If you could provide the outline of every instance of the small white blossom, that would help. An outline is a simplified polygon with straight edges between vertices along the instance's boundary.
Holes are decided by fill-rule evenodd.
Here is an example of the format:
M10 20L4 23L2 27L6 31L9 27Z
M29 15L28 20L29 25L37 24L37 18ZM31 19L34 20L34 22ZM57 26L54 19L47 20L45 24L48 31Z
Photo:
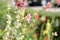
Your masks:
M11 17L8 13L7 16L8 20L12 19L11 18Z
M9 26L9 30L12 30L11 26L10 28Z
M17 20L18 22L20 21L18 20Z
M17 13L15 10L14 13Z
M16 18L19 19L20 17L20 15L17 15Z
M8 37L9 36L9 32L7 32Z
M25 31L25 27L23 30Z
M8 4L7 6L10 7L12 6Z
M6 21L7 24L10 24L12 22L10 21Z
M22 38L24 38L24 35L22 35Z
M9 11L11 8L8 8Z
M22 40L22 37L20 37L20 40Z
M57 36L58 36L57 32L55 32L54 35Z

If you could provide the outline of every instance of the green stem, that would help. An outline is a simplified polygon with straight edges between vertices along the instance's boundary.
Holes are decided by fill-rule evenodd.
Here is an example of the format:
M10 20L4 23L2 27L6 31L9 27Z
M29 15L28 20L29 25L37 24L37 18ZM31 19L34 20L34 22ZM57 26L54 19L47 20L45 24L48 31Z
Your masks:
M42 35L43 37L43 32L44 24L42 24L41 29L40 40L43 40Z
M53 25L55 17L55 15L52 19L51 25L52 24ZM54 28L52 26L51 29L53 31L52 29ZM53 36L54 37L52 34L52 40L53 40Z

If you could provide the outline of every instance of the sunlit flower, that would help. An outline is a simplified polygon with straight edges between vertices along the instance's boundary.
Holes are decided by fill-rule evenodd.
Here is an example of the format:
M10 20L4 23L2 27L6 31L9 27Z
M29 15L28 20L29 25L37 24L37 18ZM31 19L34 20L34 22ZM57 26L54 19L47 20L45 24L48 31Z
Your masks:
M46 30L48 30L49 31L51 26L50 23L47 23L46 26Z
M8 4L7 6L10 7L12 6Z
M22 38L24 38L24 35L22 35Z
M8 6L8 10L10 10L11 9L11 5L6 5Z
M9 11L11 8L8 8Z
M9 32L5 33L8 35L6 36L9 36Z
M43 31L43 35L45 35L49 33L47 32L49 31L45 30Z
M20 40L22 40L22 37L20 37Z

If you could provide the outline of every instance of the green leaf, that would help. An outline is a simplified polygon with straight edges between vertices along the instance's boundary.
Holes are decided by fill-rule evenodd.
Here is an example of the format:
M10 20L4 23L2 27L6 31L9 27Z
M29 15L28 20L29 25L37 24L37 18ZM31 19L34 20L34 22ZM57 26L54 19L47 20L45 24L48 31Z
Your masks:
M1 29L0 30L0 38L3 34L3 33Z

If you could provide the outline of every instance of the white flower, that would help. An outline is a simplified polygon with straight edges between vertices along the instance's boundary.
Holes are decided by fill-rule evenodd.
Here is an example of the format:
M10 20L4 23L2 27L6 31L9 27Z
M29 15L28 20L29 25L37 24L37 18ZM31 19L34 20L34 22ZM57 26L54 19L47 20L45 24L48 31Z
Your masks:
M22 40L22 37L20 37L20 40Z
M19 18L17 21L19 22Z
M10 15L8 14L7 13L7 18L10 19L12 19Z
M25 27L23 30L25 31Z
M21 31L19 34L22 35Z
M11 21L6 21L6 22L9 26L11 23Z
M57 36L58 36L57 32L55 32L54 35Z
M19 19L20 17L20 15L17 15L16 18Z
M6 37L5 37L5 40L9 39Z
M9 36L9 32L7 32L7 36Z
M16 23L15 28L17 28L18 30L19 27L18 23L17 25Z
M10 7L12 6L8 4L7 6Z
M25 33L25 29L21 30L24 32L22 33Z
M24 38L24 35L22 35L22 38Z
M21 26L21 23L17 23L18 26Z
M15 10L14 13L17 13Z
M9 26L9 30L12 30L11 26L10 28Z
M23 19L24 21L24 18Z
M7 17L10 17L9 13L8 15L7 13Z
M9 27L11 25L7 24L6 27Z
M12 9L10 8L9 6L8 10Z

